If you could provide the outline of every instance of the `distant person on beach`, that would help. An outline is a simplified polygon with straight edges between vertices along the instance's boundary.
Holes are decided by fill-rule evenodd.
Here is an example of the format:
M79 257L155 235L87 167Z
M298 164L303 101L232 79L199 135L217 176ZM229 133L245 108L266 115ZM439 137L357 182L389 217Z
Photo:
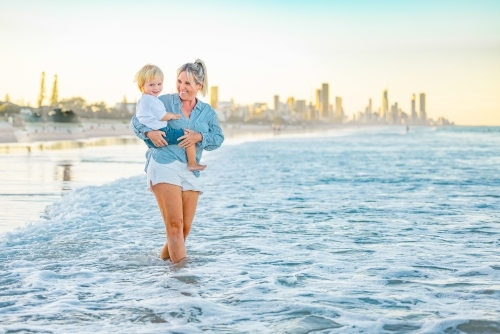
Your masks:
M182 129L176 129L168 128L168 121L181 119L182 115L167 112L165 107L158 97L163 88L164 75L160 68L154 65L149 64L142 67L136 74L135 80L142 94L136 105L136 116L140 123L154 130L162 130L166 135L166 139L167 143L177 145L179 137L182 137L186 132ZM188 169L192 171L205 169L207 166L198 164L196 160L196 147L194 145L185 148L186 152L188 165ZM149 139L144 140L149 147L154 147L153 142Z
M203 150L214 150L220 147L224 139L216 114L212 107L196 98L199 91L205 97L208 87L207 68L201 60L197 60L193 63L186 63L177 70L177 81L176 85L177 93L163 95L158 97L168 111L183 117L173 122L169 122L167 132L173 129L188 129L184 135L179 138L178 145L167 145L165 132L161 130L156 130L141 123L136 116L132 117L131 124L136 135L143 140L150 139L154 146L148 149L146 156L147 187L155 196L166 227L166 241L159 256L165 260L169 259L176 264L186 257L185 241L190 231L195 214L199 196L202 190L198 179L200 171L192 171L188 170L185 148L195 146L197 162L201 158Z

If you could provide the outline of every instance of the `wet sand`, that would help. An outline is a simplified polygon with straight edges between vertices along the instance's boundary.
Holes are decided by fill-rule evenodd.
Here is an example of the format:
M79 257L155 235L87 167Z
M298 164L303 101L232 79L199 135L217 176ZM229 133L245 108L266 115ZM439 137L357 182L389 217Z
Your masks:
M115 145L137 140L127 121L123 121L91 120L89 121L84 121L80 124L33 123L25 125L23 128L17 127L13 127L5 123L1 123L0 130L0 153L30 152L43 150L80 148L90 146Z
M22 128L13 127L6 123L0 123L0 153L17 153L61 149L70 149L97 146L128 144L138 140L127 122L123 121L95 121L85 121L80 124L29 124ZM292 126L282 126L278 128L269 125L221 123L226 140L230 142L239 140L262 139L282 135L307 134L329 130L331 128Z

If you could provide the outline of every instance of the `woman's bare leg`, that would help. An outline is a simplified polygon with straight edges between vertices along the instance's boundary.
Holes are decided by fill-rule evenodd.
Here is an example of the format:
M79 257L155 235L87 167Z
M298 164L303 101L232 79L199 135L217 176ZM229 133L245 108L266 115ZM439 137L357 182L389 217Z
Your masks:
M183 200L181 187L175 185L163 183L159 183L152 187L165 224L168 244L165 245L166 251L163 248L160 256L163 259L170 257L172 262L176 263L186 257L186 252L184 240Z
M183 229L184 241L185 241L190 231L195 214L199 195L199 192L193 191L186 191L182 193L183 211ZM166 241L162 249L160 256L164 261L170 258L168 247L168 242Z
M194 218L196 210L199 194L199 192L195 191L183 191L182 194L183 209L184 231L183 229L184 235L184 240L186 240L191 228Z

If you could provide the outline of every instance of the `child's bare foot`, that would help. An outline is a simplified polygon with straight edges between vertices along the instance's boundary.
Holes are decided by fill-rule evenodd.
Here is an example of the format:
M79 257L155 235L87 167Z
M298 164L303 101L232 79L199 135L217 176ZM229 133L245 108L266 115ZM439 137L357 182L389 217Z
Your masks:
M192 165L188 165L188 170L193 171L199 171L204 170L207 166L205 165L196 164Z

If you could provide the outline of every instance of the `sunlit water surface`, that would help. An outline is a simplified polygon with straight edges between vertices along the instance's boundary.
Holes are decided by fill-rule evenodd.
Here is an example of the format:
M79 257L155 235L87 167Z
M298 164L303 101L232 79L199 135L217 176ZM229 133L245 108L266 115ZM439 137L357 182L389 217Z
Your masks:
M189 259L178 266L157 259L165 234L153 195L145 190L145 177L142 173L143 147L122 147L124 154L94 155L90 164L81 152L71 171L76 180L62 198L56 189L64 188L64 168L57 162L30 172L48 174L47 202L55 201L38 222L0 235L0 332L202 333L357 333L457 333L500 332L500 128L412 128L409 133L400 128L337 130L329 136L310 138L283 138L225 146L204 157L209 166L202 176L205 193L201 196L195 222L187 243ZM124 177L132 170L135 176L100 185L75 187L77 174L84 186L89 178L115 171ZM27 180L12 178L9 190ZM20 191L19 199L31 196Z
M47 206L57 200L64 194L76 188L91 185L101 185L118 179L140 174L144 163L144 155L145 149L143 144L113 145L112 146L90 147L83 149L71 149L40 151L35 151L27 153L0 154L0 205L2 213L0 217L0 233L11 230L28 222L37 221Z

